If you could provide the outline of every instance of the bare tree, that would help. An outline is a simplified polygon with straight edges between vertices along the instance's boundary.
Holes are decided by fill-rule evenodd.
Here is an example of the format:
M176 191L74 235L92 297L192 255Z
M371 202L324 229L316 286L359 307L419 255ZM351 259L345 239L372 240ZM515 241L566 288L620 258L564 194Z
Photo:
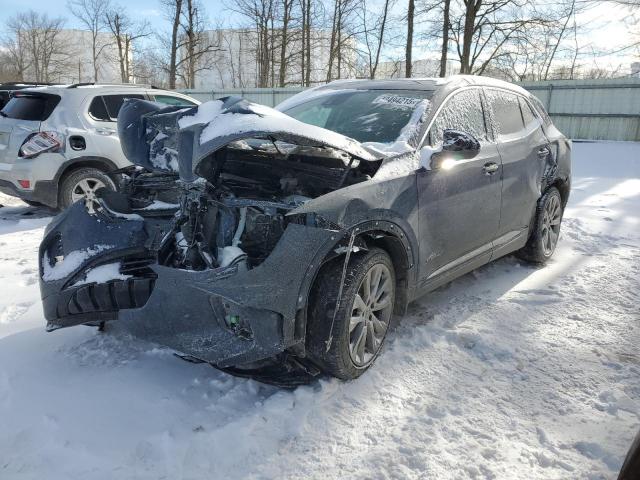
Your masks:
M9 36L5 43L5 47L14 66L14 74L17 80L43 82L48 82L57 80L69 69L71 61L71 50L68 40L64 38L61 30L65 20L61 18L51 18L45 14L31 10L10 18L7 24Z
M440 64L440 68L439 77L446 77L447 60L449 44L450 18L450 12L451 0L444 0L443 5L442 37L442 42Z
M134 44L137 40L151 35L151 31L150 24L145 20L139 23L133 21L124 8L117 6L113 6L105 15L105 21L112 35L117 48L117 59L120 71L121 80L124 84L130 82L132 78L132 69L133 61L132 57Z
M181 20L181 16L183 8L183 0L162 0L162 4L164 7L167 18L171 21L172 26L170 38L168 43L169 53L169 60L166 68L168 75L168 86L171 90L176 88L177 70L179 39Z
M412 75L412 68L413 62L412 55L413 45L414 27L415 5L415 0L409 0L407 12L407 37L405 53L405 77L409 79Z
M109 0L69 0L67 5L72 14L89 30L91 37L91 45L93 76L94 82L98 82L100 69L99 64L101 55L104 49L110 45L110 42L104 40L101 34L104 33L107 27L106 22L107 13L110 9Z
M187 88L195 88L196 75L201 71L210 69L213 59L210 54L218 50L217 44L209 35L207 31L205 18L201 4L196 0L187 0L184 5L185 9L183 13L181 25L182 29L182 35L180 39L179 48L180 59L176 64L184 83Z
M377 15L369 6L366 0L362 0L360 9L359 10L361 35L362 39L362 43L365 51L364 55L367 69L366 74L370 79L374 79L380 62L380 58L387 29L390 8L392 7L390 0L384 0L382 7L382 11Z

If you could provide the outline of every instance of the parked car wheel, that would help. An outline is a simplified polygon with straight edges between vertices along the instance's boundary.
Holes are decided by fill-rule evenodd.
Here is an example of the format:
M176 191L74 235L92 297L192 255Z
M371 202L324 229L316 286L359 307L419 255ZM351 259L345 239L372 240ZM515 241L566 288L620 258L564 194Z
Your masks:
M96 191L101 188L106 188L116 191L116 186L111 178L99 169L90 167L85 167L74 171L65 177L61 183L59 194L59 205L60 209L65 209L77 201L84 201L89 212L93 214L96 201Z
M558 241L563 213L563 209L562 200L559 191L554 187L550 187L539 200L536 212L536 217L533 230L527 243L517 254L521 258L532 263L544 263L553 255Z
M392 317L395 295L395 274L393 265L387 253L379 249L373 249L366 253L352 257L348 266L337 312L334 314L340 292L340 286L344 265L344 258L336 259L321 272L313 288L309 314L309 327L307 343L312 356L327 373L342 379L354 379L361 375L374 361L381 349Z

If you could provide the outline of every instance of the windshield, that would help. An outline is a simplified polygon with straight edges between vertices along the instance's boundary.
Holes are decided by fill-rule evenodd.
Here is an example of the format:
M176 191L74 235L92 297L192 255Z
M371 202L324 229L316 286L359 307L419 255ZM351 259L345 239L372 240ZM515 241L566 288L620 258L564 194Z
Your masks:
M397 140L403 127L409 123L412 113L422 100L429 99L432 95L433 91L399 90L340 90L331 92L324 95L316 96L305 102L285 110L284 113L300 121L331 130L361 142L370 142L391 143Z

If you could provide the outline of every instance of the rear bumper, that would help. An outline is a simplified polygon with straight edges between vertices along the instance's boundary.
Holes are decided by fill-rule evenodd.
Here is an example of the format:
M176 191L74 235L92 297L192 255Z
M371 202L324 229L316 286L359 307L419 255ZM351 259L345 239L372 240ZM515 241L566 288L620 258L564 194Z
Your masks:
M335 244L337 232L293 224L289 225L270 256L259 266L248 271L238 271L237 266L217 270L189 271L159 265L149 247L150 239L155 238L168 228L169 220L150 220L109 219L88 215L82 204L75 204L53 220L47 228L40 250L40 283L44 312L50 330L69 326L115 320L135 336L167 346L186 354L222 367L236 366L271 357L304 340L304 317L299 314L306 304L308 292L322 259ZM86 271L99 265L120 261L127 262L132 256L149 260L139 272L121 268L119 272L131 274L128 279L110 280L101 283L77 284ZM54 257L63 257L62 264L65 275L61 278L45 275L45 269ZM92 252L76 265L71 254L82 250ZM63 264L70 260L72 269Z
M57 208L58 197L57 174L65 160L64 156L58 153L44 153L32 159L17 158L14 163L0 163L0 192L23 199L41 203L53 208ZM18 180L28 180L33 188L25 189L19 185Z
M9 181L0 179L0 192L12 196L34 202L38 202L53 208L57 208L57 185L51 181L41 181L36 183L33 190L27 190L23 189Z

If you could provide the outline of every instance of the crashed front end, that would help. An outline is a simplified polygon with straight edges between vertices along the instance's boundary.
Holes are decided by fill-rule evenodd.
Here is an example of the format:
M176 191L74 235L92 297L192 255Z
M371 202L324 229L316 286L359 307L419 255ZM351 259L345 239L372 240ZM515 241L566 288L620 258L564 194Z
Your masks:
M49 330L81 324L94 325L116 320L135 335L221 367L244 365L274 356L289 349L304 349L307 293L323 260L348 240L348 231L336 223L301 208L316 198L372 178L381 162L355 141L326 130L308 126L272 110L233 98L192 109L161 108L147 101L128 101L119 115L119 131L124 152L135 165L124 172L126 180L120 192L103 191L92 214L79 202L55 218L47 228L40 250L40 287Z

